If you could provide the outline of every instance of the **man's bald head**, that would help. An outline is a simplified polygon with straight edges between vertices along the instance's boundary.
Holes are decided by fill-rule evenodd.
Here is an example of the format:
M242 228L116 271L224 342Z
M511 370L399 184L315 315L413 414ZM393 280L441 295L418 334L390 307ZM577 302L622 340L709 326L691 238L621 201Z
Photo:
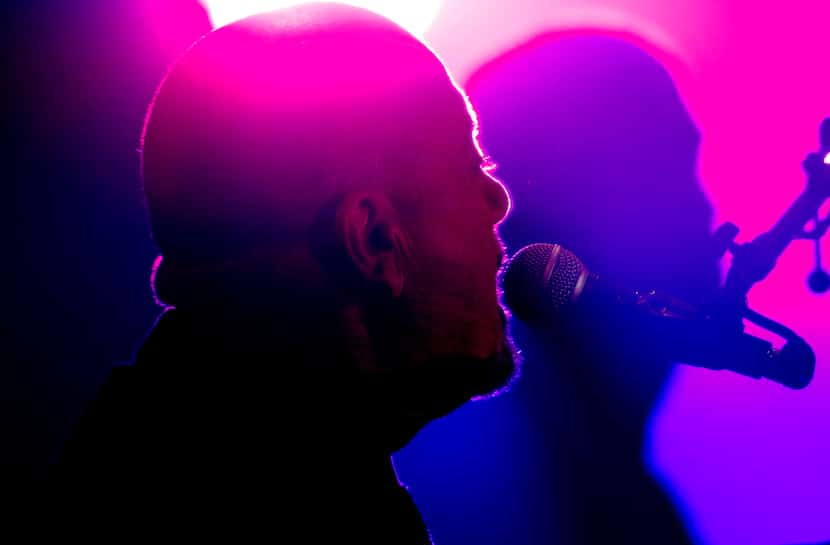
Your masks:
M513 363L494 281L501 261L501 246L494 227L507 213L508 200L503 186L481 169L482 157L473 139L473 118L467 102L434 52L396 25L372 13L338 4L306 5L253 17L211 33L195 44L170 71L158 91L147 118L144 136L143 174L153 233L164 257L154 279L158 298L201 320L217 318L226 337L230 328L261 339L270 351L276 337L302 348L303 359L311 363L330 361L374 371L413 372L431 386L416 391L400 414L418 415L416 427L475 395L492 392L512 376Z
M231 259L251 248L278 243L290 244L305 238L318 210L346 190L383 189L393 197L408 182L423 147L450 123L471 130L464 97L457 91L441 62L425 45L389 21L364 10L334 5L306 5L247 18L203 37L174 65L158 90L148 114L143 137L143 177L154 237L166 260L183 264L201 264Z

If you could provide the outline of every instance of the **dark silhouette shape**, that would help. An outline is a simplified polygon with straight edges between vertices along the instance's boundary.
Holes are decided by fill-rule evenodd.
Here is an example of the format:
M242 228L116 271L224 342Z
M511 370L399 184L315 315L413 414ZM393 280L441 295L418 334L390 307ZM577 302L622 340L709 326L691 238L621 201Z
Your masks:
M450 412L471 398L502 388L513 375L514 365L494 280L502 255L495 227L507 212L507 195L500 183L482 171L466 102L433 52L400 28L370 12L337 5L314 4L252 17L212 32L195 44L170 70L150 106L142 142L143 179L154 239L162 251L152 278L157 297L169 306L130 365L116 368L68 442L50 478L49 497L54 512L72 515L71 524L90 532L99 521L119 522L119 534L171 532L189 537L266 536L303 542L424 543L430 540L414 504L398 482L389 457L429 421Z
M718 267L709 243L711 210L695 175L699 135L665 69L627 36L610 36L594 30L546 34L488 63L472 76L467 88L480 119L483 147L497 165L497 173L511 191L514 207L501 229L510 254L532 242L558 242L579 256L591 270L631 287L656 287L694 302L708 299L718 284ZM437 426L447 458L444 483L430 483L431 476L406 472L437 538L441 543L514 544L685 543L686 533L674 506L646 469L643 452L647 421L672 371L671 362L650 360L598 323L595 331L577 337L538 339L514 321L511 332L523 355L522 376L510 393L492 403L469 406ZM479 495L460 493L453 499L489 524L474 536L453 517L445 516L448 506L430 489L450 486L462 491L478 487ZM480 438L453 430L482 429ZM470 462L480 456L492 457L500 462ZM470 463L480 471L468 472Z
M480 114L484 149L491 154L512 194L515 208L502 229L510 253L534 241L558 242L579 256L590 269L627 286L659 288L691 301L705 302L718 286L718 271L710 240L711 209L696 176L696 162L699 136L668 73L655 59L627 38L588 31L546 35L486 65L471 78L468 91ZM672 506L644 466L643 447L647 421L673 368L668 361L650 361L638 347L630 347L598 323L595 332L574 338L541 339L517 325L515 333L525 358L524 375L514 401L528 404L540 441L537 460L550 456L552 468L537 468L539 493L557 496L549 502L561 543L682 543L684 532ZM546 543L541 534L528 542Z

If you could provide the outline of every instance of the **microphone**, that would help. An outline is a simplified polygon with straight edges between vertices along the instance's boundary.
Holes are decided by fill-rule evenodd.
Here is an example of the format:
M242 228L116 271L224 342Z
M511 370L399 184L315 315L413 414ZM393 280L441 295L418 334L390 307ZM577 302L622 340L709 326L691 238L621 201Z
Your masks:
M770 342L745 333L742 322L719 320L702 309L656 290L622 289L589 271L576 255L559 245L538 243L524 247L511 258L504 270L503 283L505 302L515 316L538 332L555 336L562 333L597 334L613 331L616 337L623 334L626 346L633 346L638 353L657 356L667 360L717 370L728 370L754 378L766 378L793 389L805 388L812 379L815 366L815 353L804 340L793 334L781 349L775 349ZM600 338L595 342L602 343L609 340Z

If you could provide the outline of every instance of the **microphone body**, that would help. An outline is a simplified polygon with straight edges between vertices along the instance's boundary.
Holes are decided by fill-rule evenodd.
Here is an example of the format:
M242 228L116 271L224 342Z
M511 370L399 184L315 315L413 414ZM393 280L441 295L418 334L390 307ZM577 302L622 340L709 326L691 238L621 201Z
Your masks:
M505 302L515 316L539 332L553 336L564 331L568 334L613 336L612 343L620 343L626 351L715 370L728 370L755 378L767 378L793 389L804 388L812 379L816 357L809 345L795 336L779 351L771 343L743 332L742 321L720 320L701 309L657 290L644 290L620 288L589 271L575 255L560 245L548 244L532 244L518 251L506 266L503 278ZM595 342L604 343L608 339L598 338Z

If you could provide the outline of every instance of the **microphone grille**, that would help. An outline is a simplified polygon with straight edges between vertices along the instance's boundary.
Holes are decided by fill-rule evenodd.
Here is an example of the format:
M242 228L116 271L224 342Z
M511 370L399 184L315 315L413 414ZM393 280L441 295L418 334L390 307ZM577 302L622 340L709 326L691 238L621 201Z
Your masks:
M565 307L573 303L581 292L588 275L587 269L578 257L568 250L557 244L537 243L526 246L518 251L507 264L503 277L503 286L506 304L517 317L528 322L537 322L553 318Z

